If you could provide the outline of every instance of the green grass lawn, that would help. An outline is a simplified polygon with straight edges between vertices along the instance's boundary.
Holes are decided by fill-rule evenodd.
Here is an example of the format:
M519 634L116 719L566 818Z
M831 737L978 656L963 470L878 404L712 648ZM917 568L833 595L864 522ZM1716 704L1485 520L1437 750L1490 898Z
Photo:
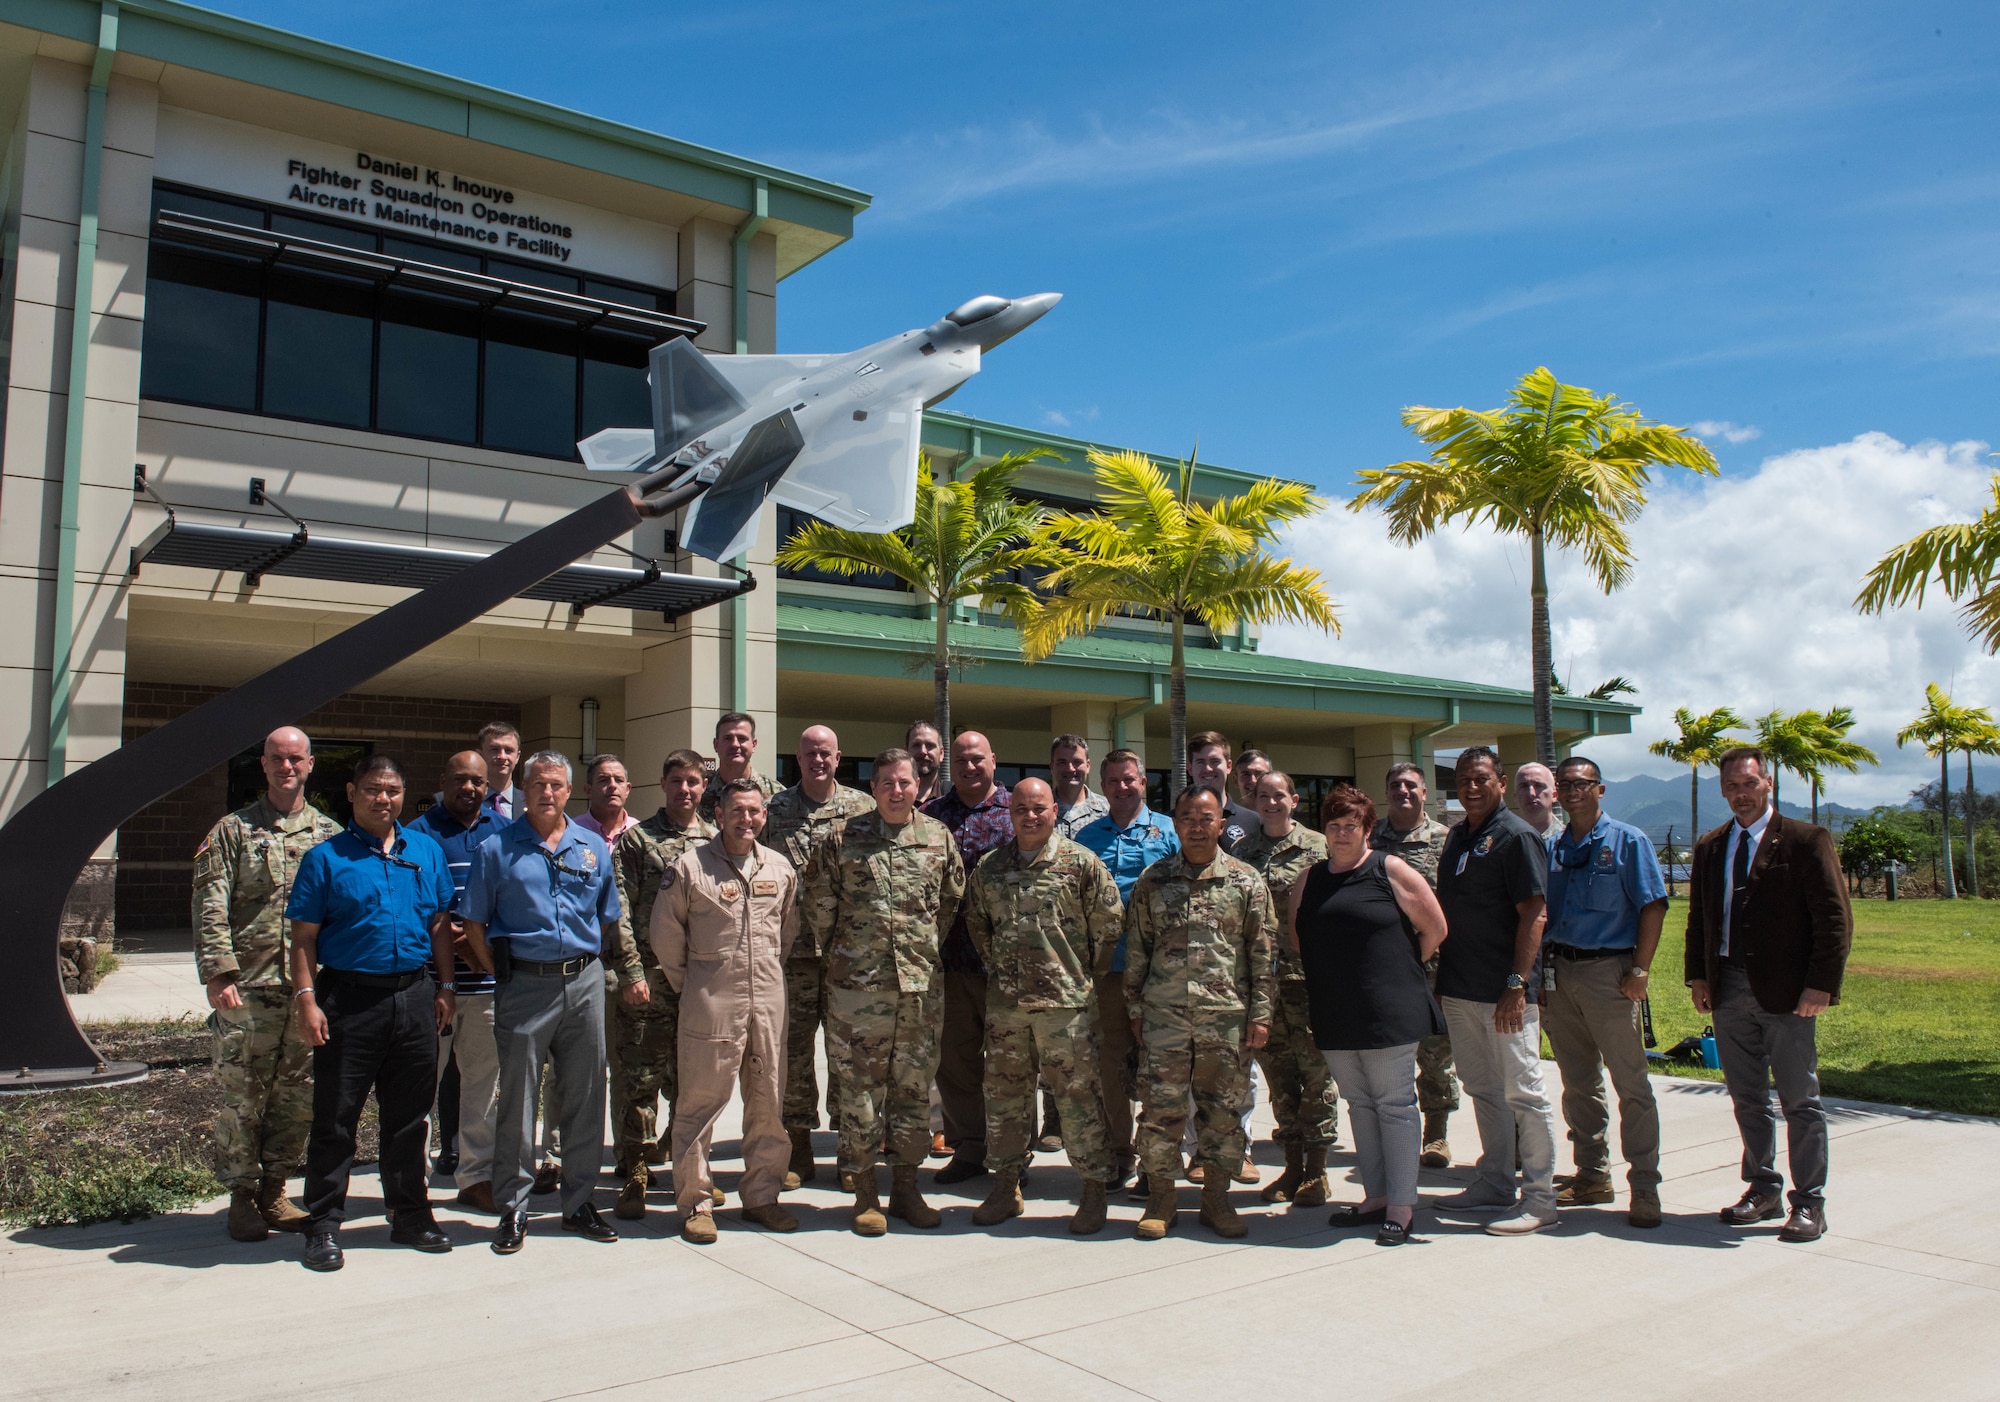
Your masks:
M2000 1117L2000 900L1888 901L1869 899L1854 901L1856 935L1839 1005L1820 1018L1818 1041L1823 1091L1830 1096ZM1681 983L1685 906L1675 903L1655 964L1653 1019L1660 1050L1701 1031L1708 1019L1696 1014ZM1673 1073L1720 1080L1720 1072L1675 1067Z

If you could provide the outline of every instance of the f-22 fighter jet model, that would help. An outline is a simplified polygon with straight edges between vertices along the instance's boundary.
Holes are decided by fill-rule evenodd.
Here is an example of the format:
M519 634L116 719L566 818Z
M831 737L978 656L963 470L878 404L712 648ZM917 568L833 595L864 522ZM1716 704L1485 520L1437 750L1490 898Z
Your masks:
M671 463L695 470L695 478L712 483L691 507L681 533L681 547L709 559L725 560L748 550L765 496L839 526L880 534L909 523L913 515L922 409L942 401L981 368L981 356L1037 320L1061 299L1058 293L1019 297L977 296L926 328L911 330L847 354L705 356L684 339L670 340L651 351L652 429L605 428L577 446L588 469L649 474Z

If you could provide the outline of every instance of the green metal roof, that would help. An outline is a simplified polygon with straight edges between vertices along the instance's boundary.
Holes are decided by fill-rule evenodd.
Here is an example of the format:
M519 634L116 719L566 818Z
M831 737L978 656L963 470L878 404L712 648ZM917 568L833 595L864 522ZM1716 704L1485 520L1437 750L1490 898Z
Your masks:
M1532 693L1523 689L1394 673L1243 651L1191 647L1186 653L1190 701L1392 716L1435 722L1450 718L1449 702L1458 701L1462 724L1521 725L1532 716ZM1027 689L1055 689L1104 697L1134 697L1148 692L1151 675L1165 676L1170 668L1171 646L1130 637L1098 635L1065 642L1052 657L1032 667L1021 661L1011 626L954 622L949 633L953 648L980 659L978 682ZM780 669L895 678L905 675L902 659L912 652L930 652L935 626L925 618L818 608L781 600L777 608ZM1626 731L1640 707L1629 702L1556 697L1556 725L1561 730L1591 731L1594 713L1597 733Z
M922 442L956 454L972 453L976 433L980 455L991 457L1043 447L1060 452L1067 467L1088 473L1087 456L1090 451L1119 452L1133 450L1120 446L1001 423L941 409L925 409ZM1264 478L1258 474L1198 461L1195 476L1196 495L1211 497L1236 492ZM1169 471L1177 468L1177 459L1145 452L1156 464Z
M855 214L871 205L871 197L861 191L409 65L171 0L121 0L119 8L119 51L402 121L745 210L753 208L755 180L768 182L770 217L849 239ZM96 45L101 6L93 0L8 0L0 21Z

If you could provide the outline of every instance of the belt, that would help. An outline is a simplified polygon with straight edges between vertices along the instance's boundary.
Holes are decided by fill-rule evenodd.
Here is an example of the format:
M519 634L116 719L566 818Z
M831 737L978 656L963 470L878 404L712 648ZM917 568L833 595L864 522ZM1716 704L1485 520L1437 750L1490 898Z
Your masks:
M1582 948L1558 944L1554 944L1549 947L1553 957L1570 961L1587 961L1618 957L1628 958L1635 954L1634 947L1604 949Z
M535 961L518 958L512 960L513 971L568 979L579 975L598 961L597 954L587 954L569 960L552 962Z
M387 974L373 974L323 967L317 972L316 981L324 981L330 977L341 983L357 987L401 991L430 976L431 970L425 966L413 970Z

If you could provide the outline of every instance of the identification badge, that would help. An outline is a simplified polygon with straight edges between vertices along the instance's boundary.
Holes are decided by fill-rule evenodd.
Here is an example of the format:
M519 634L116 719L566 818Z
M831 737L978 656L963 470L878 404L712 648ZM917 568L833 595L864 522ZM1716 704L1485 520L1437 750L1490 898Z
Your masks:
M752 895L759 897L775 897L778 893L778 883L773 879L759 879L753 882Z
M721 899L728 902L733 902L740 898L742 891L741 884L731 882L720 886L718 892Z
M1455 875L1463 875L1466 869L1469 860L1470 852L1466 852L1461 854L1455 870Z

